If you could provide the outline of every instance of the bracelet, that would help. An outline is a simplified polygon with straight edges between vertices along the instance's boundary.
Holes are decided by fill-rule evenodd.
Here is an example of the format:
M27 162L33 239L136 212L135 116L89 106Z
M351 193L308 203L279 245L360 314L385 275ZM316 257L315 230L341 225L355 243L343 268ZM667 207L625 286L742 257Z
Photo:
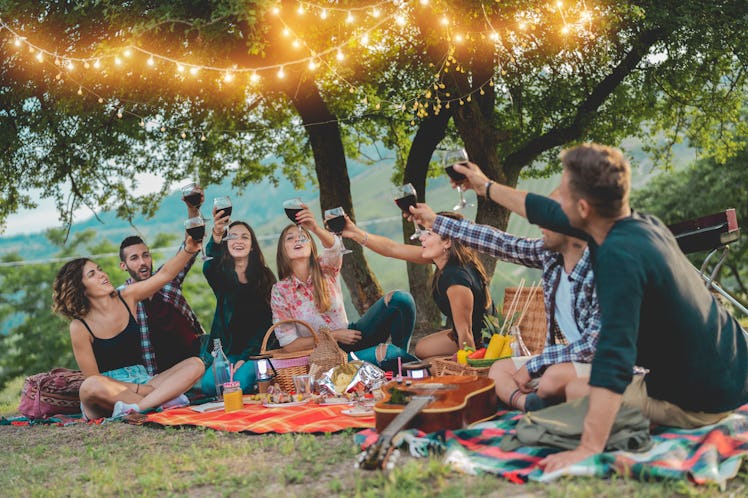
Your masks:
M360 243L361 246L365 247L367 246L368 238L369 235L368 232L364 232L364 237L362 241Z
M136 383L135 393L137 394L139 391L139 386L141 385L137 384Z
M486 199L490 200L490 188L493 184L494 182L490 180L489 181L485 183L485 194L484 194Z

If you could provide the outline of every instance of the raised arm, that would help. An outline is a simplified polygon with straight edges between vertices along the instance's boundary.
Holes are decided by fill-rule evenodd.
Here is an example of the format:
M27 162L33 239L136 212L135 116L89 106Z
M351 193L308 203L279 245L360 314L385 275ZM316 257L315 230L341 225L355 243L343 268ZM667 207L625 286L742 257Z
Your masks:
M462 174L466 176L466 180L462 182L461 186L473 189L478 195L482 195L512 211L526 218L525 204L525 200L527 193L490 180L480 169L476 164L472 163L462 164L459 163L454 165L454 171ZM449 180L455 185L455 181Z
M124 288L121 292L122 297L126 300L131 307L136 303L150 297L165 285L176 277L179 272L183 269L188 262L200 249L200 245L187 235L185 240L184 247L174 256L165 263L158 272L149 278L140 282L136 282Z
M342 233L343 237L352 239L364 246L381 255L414 263L421 264L427 264L433 262L430 260L421 256L422 251L420 246L399 243L385 237L363 231L352 222L348 216L346 216L346 226Z
M296 215L296 222L312 233L319 239L324 248L329 248L333 246L335 242L335 235L325 229L318 224L311 210L305 205L303 205L303 209Z

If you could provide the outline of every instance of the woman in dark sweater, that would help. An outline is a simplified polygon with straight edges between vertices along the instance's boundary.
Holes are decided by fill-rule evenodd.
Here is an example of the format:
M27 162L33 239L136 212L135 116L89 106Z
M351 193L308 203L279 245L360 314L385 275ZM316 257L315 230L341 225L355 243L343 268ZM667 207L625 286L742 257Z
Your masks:
M270 291L276 280L272 272L267 266L253 229L244 221L235 221L229 225L229 216L223 216L222 210L214 213L213 234L206 247L206 253L214 258L204 263L203 272L216 297L217 303L210 334L211 348L214 339L220 339L224 350L230 362L235 364L234 380L239 381L244 393L254 390L256 379L254 364L246 361L248 357L259 353L263 336L272 323L272 313L270 307ZM209 395L215 395L215 384L213 371L209 366L202 380L202 391Z

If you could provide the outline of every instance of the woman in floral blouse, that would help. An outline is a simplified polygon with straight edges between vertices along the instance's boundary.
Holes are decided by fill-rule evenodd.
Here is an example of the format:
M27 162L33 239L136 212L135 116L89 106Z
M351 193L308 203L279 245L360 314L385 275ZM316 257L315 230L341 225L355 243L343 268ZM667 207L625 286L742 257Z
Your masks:
M271 306L274 322L290 319L302 320L310 324L315 331L325 327L329 329L343 350L361 359L389 369L399 356L404 362L417 359L407 353L415 322L415 306L412 296L406 292L397 290L378 300L358 321L349 323L344 306L339 274L342 263L342 240L318 225L311 211L306 207L295 216L298 225L289 225L282 231L277 248L277 265L279 281L273 286L271 293ZM305 329L289 323L276 327L276 335L281 346L287 351L296 351L313 348L314 340ZM321 256L312 237L312 233L318 237L323 247ZM385 344L389 338L393 344Z

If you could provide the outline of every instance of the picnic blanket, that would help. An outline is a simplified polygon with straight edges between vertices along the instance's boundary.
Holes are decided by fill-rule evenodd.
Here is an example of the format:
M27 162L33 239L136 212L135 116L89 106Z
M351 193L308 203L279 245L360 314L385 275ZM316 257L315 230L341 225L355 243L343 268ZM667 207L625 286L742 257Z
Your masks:
M295 432L304 433L331 433L350 428L367 428L374 427L374 416L356 417L347 415L341 412L351 407L347 405L322 405L311 403L305 405L271 408L260 405L245 405L243 409L226 414L223 410L200 413L187 408L172 409L147 415L145 422L167 426L202 426L224 431L238 432L266 433L270 432L281 433Z
M439 431L429 434L414 430L402 431L394 443L407 447L411 455L424 457L434 452L443 454L445 463L465 473L491 473L516 483L523 483L528 481L549 482L563 475L606 477L616 474L641 480L688 480L696 484L717 483L723 490L728 479L734 477L740 469L742 458L748 454L748 405L745 405L720 423L693 430L658 427L652 430L653 448L643 453L633 453L621 451L598 454L568 468L547 474L538 466L538 462L548 455L562 450L548 447L521 447L514 451L502 451L499 446L504 435L512 431L523 414L517 411L499 412L496 419L476 425L470 428L452 431ZM376 431L369 429L356 434L356 442L365 448L377 439Z

